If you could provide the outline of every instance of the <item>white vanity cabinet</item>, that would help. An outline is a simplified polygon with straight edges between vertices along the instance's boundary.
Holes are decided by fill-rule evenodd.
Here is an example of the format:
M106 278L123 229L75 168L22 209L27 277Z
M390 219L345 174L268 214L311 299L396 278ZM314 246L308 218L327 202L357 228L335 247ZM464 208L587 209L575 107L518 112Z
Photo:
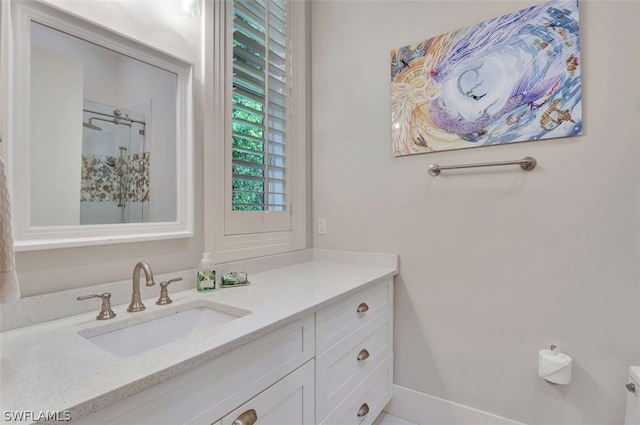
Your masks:
M223 418L220 425L254 425L263 424L284 425L288 424L295 425L311 425L315 424L314 405L314 361L310 361L230 413Z
M313 385L309 385L309 378L303 373L293 372L305 364L313 366L315 331L313 314L283 327L195 368L78 420L77 424L90 425L102 424L143 425L210 425L223 418L223 424L229 413L257 395L266 394L255 398L262 404L270 402L278 404L278 389L294 385L310 393L298 400L307 404L298 407L306 411L313 411ZM286 375L288 379L285 384L277 383Z
M392 328L393 284L390 278L354 292L348 297L233 350L204 364L80 419L78 424L220 425L371 425L392 396Z
M316 314L316 424L323 425L371 424L391 399L393 378L392 363L393 329L392 317L393 293L392 280L388 279L321 311Z

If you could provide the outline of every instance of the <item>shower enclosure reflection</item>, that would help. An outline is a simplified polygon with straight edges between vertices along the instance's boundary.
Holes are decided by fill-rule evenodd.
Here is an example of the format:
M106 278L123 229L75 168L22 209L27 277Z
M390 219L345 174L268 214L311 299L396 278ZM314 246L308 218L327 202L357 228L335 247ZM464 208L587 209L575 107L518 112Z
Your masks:
M170 222L176 219L176 108L177 78L176 74L36 22L31 22L31 157L32 163L31 174L31 224L36 226L97 225L158 222Z
M85 100L83 110L80 224L102 224L144 222L149 221L150 185L150 152L146 149L145 140L147 122L144 114L110 105L105 105Z

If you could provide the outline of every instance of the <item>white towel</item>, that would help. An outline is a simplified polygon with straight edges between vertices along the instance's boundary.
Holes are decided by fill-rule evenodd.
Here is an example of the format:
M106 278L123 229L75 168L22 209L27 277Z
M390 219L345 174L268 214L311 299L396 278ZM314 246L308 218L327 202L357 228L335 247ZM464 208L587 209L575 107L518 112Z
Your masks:
M0 156L0 304L10 303L17 300L21 297L15 266L15 256L13 246L11 223L11 208L4 163Z

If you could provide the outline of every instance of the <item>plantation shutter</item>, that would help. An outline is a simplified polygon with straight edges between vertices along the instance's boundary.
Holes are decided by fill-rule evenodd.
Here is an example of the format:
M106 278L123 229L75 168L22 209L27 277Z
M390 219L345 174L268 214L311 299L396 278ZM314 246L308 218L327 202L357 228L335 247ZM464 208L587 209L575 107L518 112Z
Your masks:
M287 169L286 165L287 99L288 88L287 71L287 29L286 0L234 0L233 15L232 142L232 211L283 211L287 210L286 187Z

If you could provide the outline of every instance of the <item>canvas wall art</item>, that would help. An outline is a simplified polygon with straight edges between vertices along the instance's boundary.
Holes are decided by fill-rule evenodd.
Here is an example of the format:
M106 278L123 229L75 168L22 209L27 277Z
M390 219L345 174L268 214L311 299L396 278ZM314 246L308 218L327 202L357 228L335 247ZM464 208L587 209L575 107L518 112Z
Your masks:
M581 77L579 38L578 4L576 0L555 0L402 47L391 52L391 98L393 151L396 156L580 135L582 130Z

